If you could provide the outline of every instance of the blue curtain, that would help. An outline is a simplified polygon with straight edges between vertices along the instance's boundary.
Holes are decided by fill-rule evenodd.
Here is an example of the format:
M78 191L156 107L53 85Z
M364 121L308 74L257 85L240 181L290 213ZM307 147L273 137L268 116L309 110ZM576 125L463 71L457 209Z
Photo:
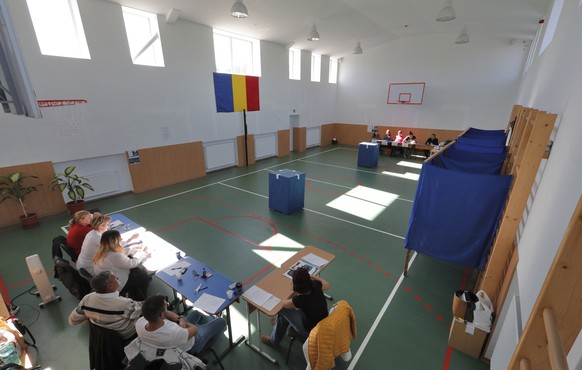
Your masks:
M501 173L503 164L506 157L506 153L479 153L461 150L457 149L457 145L456 143L445 152L440 155L435 163L439 167L451 170L496 175Z
M484 266L511 183L511 176L504 176L453 171L434 166L432 161L425 164L422 168L405 241L405 248L416 251L440 259L462 265L480 269Z

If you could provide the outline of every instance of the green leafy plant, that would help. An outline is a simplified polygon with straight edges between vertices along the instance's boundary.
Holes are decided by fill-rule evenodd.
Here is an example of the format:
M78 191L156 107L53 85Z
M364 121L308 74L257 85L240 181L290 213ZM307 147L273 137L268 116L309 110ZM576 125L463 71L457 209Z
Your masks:
M72 202L76 203L84 199L85 195L85 188L94 191L93 187L88 183L88 179L77 175L73 173L76 167L74 166L70 166L65 169L63 173L57 173L49 185L53 191L57 189L62 193L66 188L68 197L70 198Z
M42 184L30 185L25 185L25 180L31 178L39 178L36 176L23 176L19 171L8 176L4 176L0 177L0 197L1 195L0 204L7 199L14 199L20 204L25 218L29 217L29 213L26 211L24 201L27 195L32 192L37 191Z

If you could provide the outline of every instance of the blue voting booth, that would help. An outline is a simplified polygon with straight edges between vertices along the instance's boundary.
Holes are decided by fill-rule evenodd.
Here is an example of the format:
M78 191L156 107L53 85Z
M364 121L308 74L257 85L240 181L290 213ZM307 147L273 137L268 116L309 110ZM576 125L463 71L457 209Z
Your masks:
M358 151L358 161L357 165L359 166L373 168L377 167L379 156L379 148L377 143L363 142L359 144Z
M283 169L269 172L269 208L285 214L289 214L304 208L305 184L305 173L288 169Z

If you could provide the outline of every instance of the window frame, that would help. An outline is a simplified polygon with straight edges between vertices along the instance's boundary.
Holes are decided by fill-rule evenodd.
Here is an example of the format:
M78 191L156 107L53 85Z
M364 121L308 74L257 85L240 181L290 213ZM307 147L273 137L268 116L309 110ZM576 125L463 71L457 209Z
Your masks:
M301 50L294 48L289 48L289 80L301 80Z
M221 73L255 76L261 77L260 40L226 31L213 28L213 38L214 48L215 66L216 72ZM244 45L246 42L250 47L250 52L249 59L241 61L240 57L245 53L232 51L235 47ZM220 45L219 40L226 41L228 41L228 50L225 50L223 45ZM224 57L230 60L219 59Z
M311 56L311 81L314 82L321 82L321 56L320 54L312 53Z
M165 67L165 64L157 14L125 6L121 6L124 23L129 49L131 59L133 64L140 65L158 67ZM139 25L139 30L132 21L139 19L135 17L139 17L147 23L143 28L144 24ZM148 28L147 39L144 43L145 38L139 39L134 36L137 34L143 35L146 28Z

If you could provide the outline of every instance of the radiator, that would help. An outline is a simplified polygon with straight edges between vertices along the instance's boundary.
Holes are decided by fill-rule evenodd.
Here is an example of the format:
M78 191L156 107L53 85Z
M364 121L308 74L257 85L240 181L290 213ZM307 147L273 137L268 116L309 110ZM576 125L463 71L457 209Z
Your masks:
M54 290L56 289L50 282L38 254L36 254L26 257L26 261L29 271L38 291L37 291L36 295L41 297L42 303L39 304L40 308L44 308L44 305L51 302L55 300L61 300L61 298L55 294Z

